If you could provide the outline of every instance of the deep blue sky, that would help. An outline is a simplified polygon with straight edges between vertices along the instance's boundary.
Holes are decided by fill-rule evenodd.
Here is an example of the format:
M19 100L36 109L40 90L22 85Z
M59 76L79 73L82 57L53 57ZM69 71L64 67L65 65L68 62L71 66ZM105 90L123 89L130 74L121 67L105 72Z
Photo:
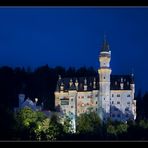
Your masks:
M68 67L71 66L78 68L82 66L93 66L96 70L99 66L98 59L99 51L102 45L104 33L106 34L110 47L112 53L111 66L113 74L127 74L131 72L133 67L134 70L136 86L137 90L142 87L143 91L148 90L148 65L147 61L148 57L148 8L104 7L33 7L35 8L27 7L12 7L4 8L0 7L0 67L5 65L13 67L20 66L30 66L34 68L47 64L51 67L60 66Z

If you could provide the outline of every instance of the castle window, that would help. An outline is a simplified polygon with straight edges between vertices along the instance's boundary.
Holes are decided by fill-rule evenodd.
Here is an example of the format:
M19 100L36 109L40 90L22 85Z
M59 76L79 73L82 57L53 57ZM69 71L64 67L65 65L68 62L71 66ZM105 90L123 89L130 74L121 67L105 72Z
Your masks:
M113 119L115 116L115 114L112 114Z
M120 118L120 114L118 114L117 117Z
M115 81L115 85L117 85L117 81Z
M125 111L129 111L129 110L128 106L126 109L125 107Z
M105 80L105 77L104 78Z
M117 104L121 104L120 103L118 100Z
M97 107L96 110L97 112Z
M120 97L120 94L117 94L117 97Z
M61 101L61 105L69 105L69 100L67 99L62 99Z
M73 99L71 99L71 102L73 102Z
M105 101L105 98L104 99Z
M84 103L82 103L82 106L84 106Z
M118 107L117 109L115 106L114 111L118 111Z
M70 107L73 108L73 106Z
M114 101L112 101L112 104L114 104Z
M130 97L130 94L128 94L127 97Z
M98 97L98 94L96 94L95 97Z
M97 100L96 103L97 105Z
M112 97L114 97L114 94L112 94Z
M81 98L84 98L84 96L81 96Z
M130 105L130 102L127 102L128 105Z

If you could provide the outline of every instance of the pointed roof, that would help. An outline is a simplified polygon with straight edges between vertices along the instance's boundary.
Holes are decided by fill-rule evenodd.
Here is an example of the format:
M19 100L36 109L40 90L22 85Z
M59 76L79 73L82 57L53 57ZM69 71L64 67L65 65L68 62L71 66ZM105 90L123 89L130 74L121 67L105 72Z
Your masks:
M104 34L104 39L102 49L101 47L101 52L109 52L110 51L108 42L107 41L106 36Z

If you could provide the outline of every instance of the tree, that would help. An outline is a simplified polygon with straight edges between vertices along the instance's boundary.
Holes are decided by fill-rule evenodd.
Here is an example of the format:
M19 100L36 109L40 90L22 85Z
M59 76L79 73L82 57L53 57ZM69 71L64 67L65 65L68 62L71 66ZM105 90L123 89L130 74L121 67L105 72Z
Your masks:
M72 122L69 116L68 116L64 117L63 121L64 119L63 124L63 129L64 133L68 134L73 132Z
M77 122L77 132L80 133L85 133L83 134L87 133L98 132L98 128L99 130L101 126L101 122L100 119L97 114L98 113L93 112L90 112L82 114L78 117Z
M112 136L116 136L117 134L115 127L116 126L110 125L107 127L107 134L111 135Z
M34 129L36 129L37 126L39 122L40 122L46 118L44 114L43 113L34 111L30 108L28 107L26 107L22 109L16 113L16 131L18 135L18 137L20 137L22 139L34 139L35 134Z
M36 135L36 139L39 140L46 140L51 141L56 140L62 136L63 130L62 124L60 124L54 114L50 119L48 118L47 118L40 122L37 122L37 125L35 129L34 130L34 131Z

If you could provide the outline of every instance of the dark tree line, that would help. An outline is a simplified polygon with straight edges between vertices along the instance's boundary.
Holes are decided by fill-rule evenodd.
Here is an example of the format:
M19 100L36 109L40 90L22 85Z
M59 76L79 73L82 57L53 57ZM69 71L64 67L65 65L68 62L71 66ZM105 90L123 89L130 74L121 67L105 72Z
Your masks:
M27 98L28 97L34 101L34 98L39 98L39 103L44 102L44 109L54 111L54 92L56 88L56 83L58 79L58 75L61 75L63 77L70 77L93 76L98 76L97 72L93 67L85 68L87 67L82 67L78 69L76 69L73 67L66 69L65 68L60 66L53 68L48 67L48 65L47 65L31 70L31 68L26 68L28 69L18 67L16 68L6 67L1 67L0 70L0 114L1 118L0 125L0 140L7 139L13 139L15 124L15 120L13 112L13 108L17 106L18 106L18 94L21 93L25 93ZM125 137L131 137L138 136L134 139L138 139L141 132L141 138L143 134L146 135L145 131L148 131L148 92L147 92L143 95L139 92L137 96L134 97L137 101L137 116L136 123L134 124L129 124L128 130L128 134L126 136L126 132L123 132ZM116 135L117 135L117 131L115 132L114 130L116 126L111 124L111 127L110 125L108 131L110 134L112 139L113 138L118 139ZM143 137L143 139L148 139L147 137ZM140 134L133 134L135 133L139 132L138 133ZM89 133L87 137L90 137ZM73 135L75 136L78 137L78 135ZM104 132L103 131L102 136ZM79 136L81 135L80 133Z

